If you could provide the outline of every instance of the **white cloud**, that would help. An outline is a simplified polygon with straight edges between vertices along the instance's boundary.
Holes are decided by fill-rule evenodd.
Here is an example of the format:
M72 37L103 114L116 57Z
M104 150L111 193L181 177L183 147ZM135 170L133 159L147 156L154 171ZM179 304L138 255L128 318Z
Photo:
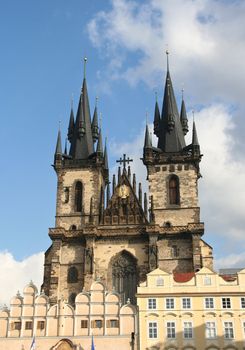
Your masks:
M44 253L42 252L33 255L28 257L21 261L17 261L10 252L5 251L0 253L0 264L1 268L0 281L0 305L5 303L9 304L10 300L16 293L19 290L21 294L25 286L32 280L37 287L39 291L42 282L43 274Z
M152 87L159 84L159 78L158 73L165 68L163 52L168 44L170 50L173 54L171 58L171 67L174 72L178 87L184 82L188 92L192 90L195 83L195 92L191 93L195 96L195 103L203 103L204 99L229 98L230 102L243 102L243 83L245 76L245 49L244 41L245 33L244 23L245 19L245 2L241 1L191 0L154 0L143 2L124 0L112 0L112 7L108 12L102 11L97 13L88 25L88 33L92 42L107 59L108 65L105 71L107 83L115 79L125 79L131 84L137 84L141 79ZM127 60L131 53L136 54L133 60Z
M220 269L221 268L233 268L231 267L244 268L245 266L245 253L241 253L239 254L230 254L226 256L215 260L215 266L216 270Z
M245 158L238 161L234 159L233 154L235 144L235 140L231 135L231 131L234 127L231 115L227 107L220 104L202 109L197 115L197 125L199 132L200 143L204 154L202 165L203 180L200 181L200 195L203 215L208 224L209 230L228 238L232 237L232 240L240 239L242 243L244 235L244 227L245 221L244 217L245 207L245 192L242 190L244 181L245 167Z

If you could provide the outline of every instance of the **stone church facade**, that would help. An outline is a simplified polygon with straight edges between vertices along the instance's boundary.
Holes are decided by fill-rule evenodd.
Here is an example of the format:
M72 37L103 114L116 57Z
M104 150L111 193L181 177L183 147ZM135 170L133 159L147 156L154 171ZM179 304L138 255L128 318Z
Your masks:
M62 151L61 136L59 131L54 159L54 167L57 177L56 225L48 231L52 242L45 255L45 269L42 290L50 299L51 303L56 303L62 296L73 305L77 294L84 289L90 288L92 281L99 279L111 290L116 290L124 304L129 298L134 304L137 285L146 279L146 274L158 267L168 272L186 272L197 271L203 267L212 268L212 248L202 240L204 225L200 220L200 209L198 203L198 180L200 176L199 163L202 157L194 122L192 141L191 145L186 145L185 136L188 131L188 123L184 100L179 115L169 70L168 68L161 112L157 101L155 105L154 122L154 131L159 143L153 147L148 127L145 132L145 142L143 146L143 162L147 168L148 194L142 193L141 184L136 185L136 175L131 173L130 160L125 154L119 161L118 174L110 179L109 174L107 146L103 147L102 130L98 122L97 105L91 119L86 77L84 78L75 119L72 107L68 130L69 150Z
M67 136L70 144L63 150L60 130L58 134L53 166L57 176L56 216L55 227L49 229L51 244L45 253L44 276L39 296L35 286L29 285L24 291L24 296L17 295L11 302L10 309L4 308L0 314L0 348L4 350L18 349L21 341L23 350L30 348L30 339L35 335L38 339L39 349L68 350L74 349L81 350L90 348L92 333L96 338L97 349L112 349L115 343L121 349L135 349L139 347L138 319L136 303L137 287L147 282L147 275L157 269L169 274L188 274L196 273L203 268L213 269L212 249L202 238L204 231L204 225L200 220L200 210L198 202L198 180L201 176L199 166L202 157L194 121L192 131L192 142L186 146L185 136L189 129L184 99L179 113L168 67L166 76L161 113L158 102L155 103L154 122L154 132L157 138L157 144L153 145L148 125L146 125L144 144L142 146L143 162L147 170L148 193L143 193L141 183L137 183L136 175L131 173L131 159L125 154L117 161L119 165L117 175L109 176L108 152L106 142L103 146L102 128L98 121L97 104L91 118L86 76L84 76L76 117L72 106L69 120Z

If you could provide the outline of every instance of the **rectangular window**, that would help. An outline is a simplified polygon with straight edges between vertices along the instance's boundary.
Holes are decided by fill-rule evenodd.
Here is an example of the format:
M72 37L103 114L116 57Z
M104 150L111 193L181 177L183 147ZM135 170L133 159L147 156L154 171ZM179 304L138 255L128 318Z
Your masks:
M209 276L205 276L204 279L204 285L211 285L211 277Z
M17 330L21 330L21 322L14 322L14 329Z
M230 309L231 307L231 299L226 297L224 298L222 298L222 307L226 309Z
M45 328L45 321L37 321L37 329L42 330Z
M155 311L156 307L156 299L154 298L149 298L148 301L148 309L154 309Z
M192 322L184 322L183 333L185 339L191 339L193 336L193 331Z
M205 308L208 309L213 309L214 307L214 298L212 297L209 297L205 298Z
M81 320L81 328L88 328L88 320Z
M21 330L21 322L17 322L19 321L11 323L10 328L12 330Z
M25 324L25 330L32 330L33 327L31 326L33 325L32 321L26 321Z
M164 284L164 279L160 276L158 276L156 281L156 285L159 286L163 286Z
M119 323L117 319L110 319L112 320L107 320L107 328L117 328L119 327Z
M212 339L216 338L216 326L215 322L206 322L206 329L205 334L206 332L206 338L208 339Z
M234 337L233 323L231 322L224 322L224 338L227 339L233 339Z
M179 255L179 247L178 249L177 245L173 245L172 248L172 257L178 257Z
M241 308L245 308L245 297L241 297Z
M103 321L101 320L95 320L91 321L91 327L94 328L102 328L103 324Z
M170 339L174 339L176 335L175 326L175 322L170 321L172 322L167 322L167 338Z
M152 338L156 339L157 337L157 322L149 322L148 327L148 332L149 338L154 339Z
M185 309L190 309L191 307L191 299L189 298L183 298L182 301L182 308Z
M244 321L242 325L243 327L243 333L245 337L245 323Z
M166 309L174 309L174 298L166 298Z

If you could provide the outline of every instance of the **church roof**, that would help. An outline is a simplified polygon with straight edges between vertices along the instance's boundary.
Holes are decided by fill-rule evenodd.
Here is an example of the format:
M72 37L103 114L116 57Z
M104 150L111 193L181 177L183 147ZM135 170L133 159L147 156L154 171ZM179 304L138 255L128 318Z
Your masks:
M158 141L158 148L167 153L174 152L178 152L182 150L185 146L184 134L183 132L178 110L175 97L172 83L169 70L167 72L165 86L163 102L160 127Z

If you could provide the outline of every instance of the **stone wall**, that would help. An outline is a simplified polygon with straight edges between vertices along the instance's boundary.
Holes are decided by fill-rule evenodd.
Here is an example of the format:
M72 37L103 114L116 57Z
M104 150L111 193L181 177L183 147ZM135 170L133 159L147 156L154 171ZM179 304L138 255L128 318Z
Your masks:
M198 192L197 187L197 171L193 164L170 164L168 165L156 165L148 166L149 196L153 195L155 216L155 222L160 225L164 225L166 222L170 222L173 226L184 225L194 222L199 222ZM169 205L169 199L168 186L169 178L173 175L178 176L179 182L180 205Z
M89 221L90 205L91 196L93 198L93 202L94 212L97 217L99 213L100 193L101 187L105 187L101 169L99 168L91 168L85 169L67 169L59 170L58 175L57 201L56 212L56 227L62 227L69 230L71 226L74 225L78 228L80 228L82 223L81 213L77 213L74 211L75 187L77 181L81 182L83 186L83 213L85 216L83 224ZM67 196L66 191L68 191L69 195L67 201Z

